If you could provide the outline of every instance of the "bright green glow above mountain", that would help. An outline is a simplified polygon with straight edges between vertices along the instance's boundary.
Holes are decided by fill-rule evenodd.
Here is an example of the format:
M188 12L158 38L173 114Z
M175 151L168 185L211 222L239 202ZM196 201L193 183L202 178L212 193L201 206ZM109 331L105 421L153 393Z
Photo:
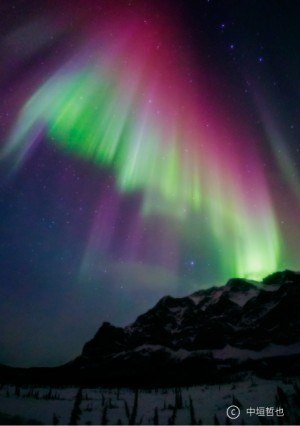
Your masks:
M14 156L16 166L21 165L41 135L45 135L49 143L55 144L62 150L83 160L112 170L120 196L136 192L142 195L139 221L145 224L134 227L124 244L126 254L134 259L147 243L144 230L151 217L171 218L173 236L165 230L156 233L156 245L144 251L159 250L171 253L180 252L180 244L187 229L191 239L198 248L199 257L206 246L212 254L211 261L224 277L236 276L259 279L280 267L282 243L277 217L260 157L255 148L248 149L248 141L236 137L225 131L222 121L205 114L186 85L179 69L173 69L173 78L169 77L170 70L162 52L153 51L152 44L147 45L146 36L141 34L145 39L145 44L130 37L117 52L110 44L98 51L95 46L89 55L83 53L62 67L38 88L23 106L7 144L5 154ZM112 214L107 219L108 223L96 226L99 235L93 235L87 251L87 258L101 247L103 226L111 227L116 215ZM168 262L173 268L177 269L176 260ZM105 209L115 208L109 200ZM109 234L106 238L114 238Z

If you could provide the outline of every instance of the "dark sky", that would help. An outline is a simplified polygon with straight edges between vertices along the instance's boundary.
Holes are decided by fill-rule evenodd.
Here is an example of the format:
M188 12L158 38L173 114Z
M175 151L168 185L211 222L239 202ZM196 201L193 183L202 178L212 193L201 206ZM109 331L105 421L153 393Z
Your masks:
M165 294L184 295L204 287L224 284L232 275L258 279L278 269L299 269L300 135L299 126L300 4L294 1L256 0L232 1L202 0L160 1L13 1L3 0L0 6L0 310L0 362L16 366L55 365L68 361L79 354L84 343L92 337L104 320L117 325L127 325Z

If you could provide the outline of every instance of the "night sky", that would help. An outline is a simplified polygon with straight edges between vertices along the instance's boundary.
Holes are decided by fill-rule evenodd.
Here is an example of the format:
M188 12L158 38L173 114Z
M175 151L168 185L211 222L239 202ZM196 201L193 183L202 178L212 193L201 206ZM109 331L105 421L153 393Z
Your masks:
M68 361L80 353L83 344L92 337L104 320L117 325L127 325L167 293L178 297L212 285L222 285L232 276L259 280L275 271L288 268L299 271L300 227L300 131L299 127L300 63L300 3L295 1L255 0L234 1L200 0L157 1L151 0L18 1L6 0L0 3L0 319L0 362L16 366L55 365Z

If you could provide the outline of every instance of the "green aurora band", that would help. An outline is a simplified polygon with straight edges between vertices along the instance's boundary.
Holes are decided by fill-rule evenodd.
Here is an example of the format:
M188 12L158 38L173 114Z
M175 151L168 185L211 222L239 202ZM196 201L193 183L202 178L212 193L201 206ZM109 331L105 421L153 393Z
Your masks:
M223 276L235 276L259 279L280 267L282 239L268 184L258 153L247 148L247 141L238 140L231 135L227 135L221 123L214 123L214 132L205 123L215 121L210 117L206 117L182 81L180 70L174 71L174 77L170 79L164 53L153 50L153 43L146 44L146 34L140 34L139 41L131 37L116 49L108 44L100 49L90 47L60 68L34 92L24 104L2 152L2 157L13 159L15 169L19 168L34 148L36 143L43 140L55 144L62 150L99 166L111 169L114 173L118 191L123 194L137 192L142 194L141 217L146 224L151 216L168 217L172 223L180 241L186 233L200 249L205 246L204 238L209 238L209 246L213 249L216 265ZM88 250L98 250L96 245Z

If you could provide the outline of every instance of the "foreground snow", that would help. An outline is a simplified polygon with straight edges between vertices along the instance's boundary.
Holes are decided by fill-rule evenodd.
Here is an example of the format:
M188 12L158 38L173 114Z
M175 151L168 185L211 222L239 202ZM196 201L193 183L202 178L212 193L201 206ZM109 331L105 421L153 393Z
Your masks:
M296 379L282 381L278 380L265 380L249 377L246 381L220 385L205 385L176 389L172 388L162 389L141 389L137 391L125 388L86 388L82 389L82 396L79 407L81 412L78 417L78 424L128 424L130 420L136 424L186 424L190 424L196 421L199 424L226 424L226 408L233 404L238 406L241 410L241 415L238 420L230 420L234 424L295 424L299 424L300 393ZM20 416L25 419L33 419L46 424L51 424L58 421L62 424L68 424L79 388L18 387L5 385L0 389L0 413ZM250 417L246 409L264 407L284 408L284 417L278 417L275 412L273 416L258 416L254 414Z

